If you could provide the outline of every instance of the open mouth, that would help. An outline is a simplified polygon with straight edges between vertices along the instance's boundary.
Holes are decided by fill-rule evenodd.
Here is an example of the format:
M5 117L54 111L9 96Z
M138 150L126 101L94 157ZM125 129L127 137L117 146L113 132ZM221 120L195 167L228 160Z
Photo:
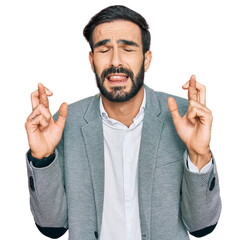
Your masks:
M106 78L110 83L115 84L123 83L127 82L127 81L129 77L127 74L123 73L113 73L115 74L110 74L106 76Z

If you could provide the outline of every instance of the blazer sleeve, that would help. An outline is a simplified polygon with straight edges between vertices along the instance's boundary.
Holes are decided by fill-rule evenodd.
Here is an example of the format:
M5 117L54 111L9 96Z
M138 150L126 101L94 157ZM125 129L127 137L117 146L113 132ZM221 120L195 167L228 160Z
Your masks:
M30 160L26 159L29 184L30 199L30 203L31 211L33 215L35 223L40 232L46 236L52 238L58 238L63 235L66 231L68 227L67 220L67 205L65 189L64 185L63 168L63 151L58 151L59 148L61 148L61 142L55 151L55 158L48 166L36 168Z
M217 224L221 211L221 202L219 186L219 181L217 173L216 163L213 155L212 158L212 165L209 171L205 173L194 173L189 170L186 163L188 158L188 153L186 149L184 156L184 172L182 184L181 208L181 212L182 218L184 223L191 235L197 237L201 237L206 235L213 231Z

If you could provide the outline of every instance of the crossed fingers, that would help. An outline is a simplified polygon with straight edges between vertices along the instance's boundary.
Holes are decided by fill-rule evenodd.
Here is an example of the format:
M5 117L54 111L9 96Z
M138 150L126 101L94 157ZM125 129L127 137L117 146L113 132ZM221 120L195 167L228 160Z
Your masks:
M39 83L38 85L38 89L31 94L31 99L32 107L33 111L39 104L43 104L45 108L49 108L49 103L48 96L52 96L53 94L50 90L44 87L43 84Z
M187 83L183 85L183 89L188 89L188 94L189 104L187 114L188 120L193 124L195 124L198 119L204 126L207 122L210 123L212 122L212 115L211 110L206 107L206 87L200 83L196 82L196 78L193 74L190 79Z
M41 130L47 127L52 119L51 112L50 114L49 107L49 103L48 96L52 96L53 93L48 89L44 87L40 82L38 85L38 89L31 94L31 102L33 111L32 112L27 119L26 127L28 123L29 124L33 125L31 126L39 125Z
M190 79L187 83L183 85L183 89L188 89L188 98L189 100L193 100L198 102L206 106L206 87L198 82L197 83L195 75L192 75Z

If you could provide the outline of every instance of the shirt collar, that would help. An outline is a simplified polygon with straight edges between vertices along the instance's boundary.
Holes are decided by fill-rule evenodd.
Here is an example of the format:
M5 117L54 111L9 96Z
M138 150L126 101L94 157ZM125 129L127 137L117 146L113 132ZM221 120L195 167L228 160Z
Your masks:
M140 107L140 109L137 115L133 120L133 122L130 128L135 127L143 120L144 116L144 112L146 104L146 91L144 87L144 95L142 103ZM100 112L102 119L106 121L109 124L113 126L117 124L123 124L116 120L108 117L108 115L104 108L102 101L101 95L100 97Z

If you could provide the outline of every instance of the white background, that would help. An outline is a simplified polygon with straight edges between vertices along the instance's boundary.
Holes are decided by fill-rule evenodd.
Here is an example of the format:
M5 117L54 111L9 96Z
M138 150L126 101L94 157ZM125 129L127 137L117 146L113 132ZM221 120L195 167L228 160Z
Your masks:
M197 80L207 86L207 105L212 110L214 118L212 133L211 147L216 158L220 180L223 205L221 217L217 227L213 233L203 239L213 240L226 239L246 239L247 190L246 125L246 95L245 82L247 82L247 38L246 34L247 20L245 1L211 0L135 1L131 0L127 1L94 0L90 1L36 0L8 0L0 2L0 105L1 109L0 126L1 147L0 188L0 239L33 239L37 240L46 239L36 228L29 207L29 199L25 159L25 152L29 149L24 126L27 116L31 113L30 93L37 88L37 83L41 82L54 92L54 96L50 100L51 112L55 113L63 101L70 103L97 93L94 77L89 64L88 57L89 47L82 34L83 28L92 16L104 7L115 4L123 4L141 13L149 23L152 37L151 49L153 53L153 60L145 80L147 85L156 90L167 92L187 98L187 93L180 87L189 79L192 74L196 74ZM60 239L68 239L67 233Z

